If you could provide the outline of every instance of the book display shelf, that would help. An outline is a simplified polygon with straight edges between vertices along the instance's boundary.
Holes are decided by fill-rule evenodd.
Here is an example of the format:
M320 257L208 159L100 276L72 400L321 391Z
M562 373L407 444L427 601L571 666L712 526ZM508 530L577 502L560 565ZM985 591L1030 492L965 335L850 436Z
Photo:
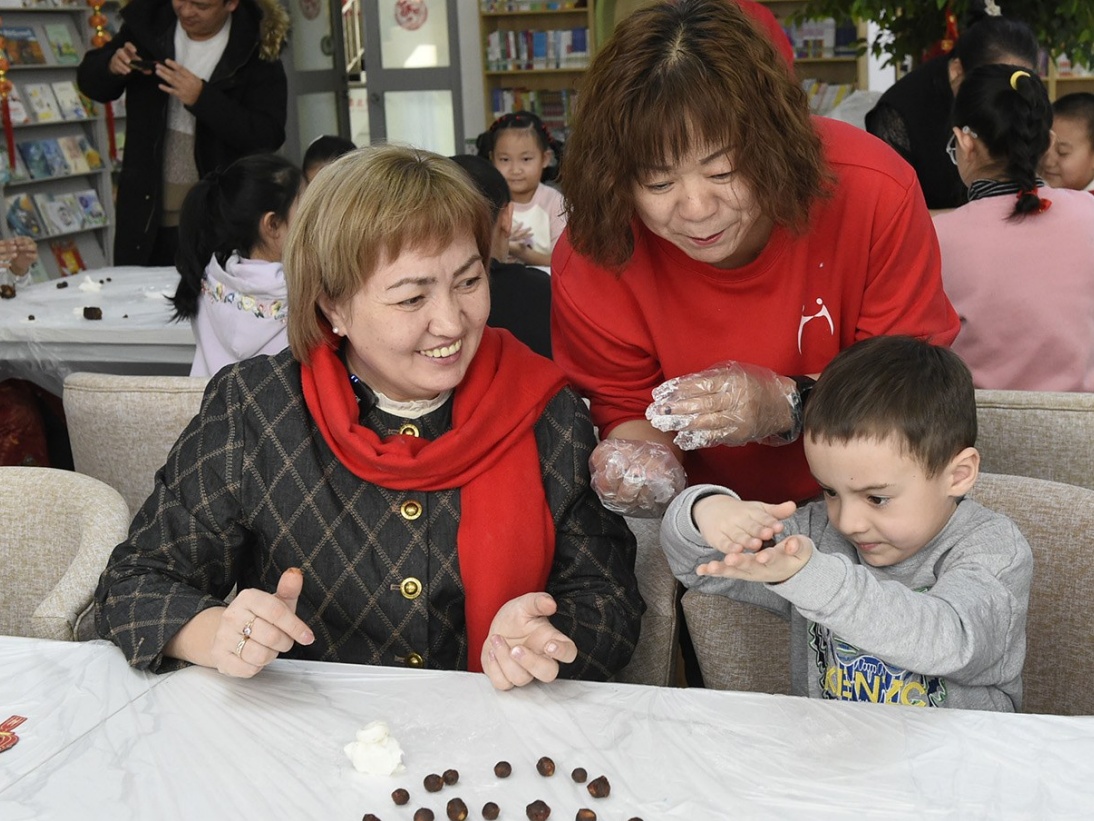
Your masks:
M4 214L0 229L5 237L21 234L35 238L40 248L34 279L50 279L109 265L113 238L112 168L107 148L108 137L103 106L82 96L75 85L76 70L93 34L86 21L90 12L84 0L0 0L0 31L10 66L6 76L15 86L9 97L15 148L15 168L11 168L6 140L0 135L0 160L5 168L2 203Z
M810 96L810 105L815 114L826 114L852 91L868 88L868 61L866 55L858 55L856 41L865 36L865 24L850 21L820 20L792 24L788 18L802 7L802 0L757 0L769 8L787 32L795 53L795 65L797 76Z
M592 58L596 45L594 0L479 0L484 72L484 96L488 127L498 117L514 110L526 110L537 114L554 134L563 140L568 136L571 118L582 74Z

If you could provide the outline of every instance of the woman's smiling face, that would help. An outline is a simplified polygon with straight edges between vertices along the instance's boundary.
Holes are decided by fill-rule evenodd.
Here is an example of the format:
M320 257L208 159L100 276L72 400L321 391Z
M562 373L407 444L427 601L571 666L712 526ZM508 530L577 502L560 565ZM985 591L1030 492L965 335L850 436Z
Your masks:
M636 214L651 232L675 245L693 259L723 268L741 267L756 259L769 241L774 222L764 214L752 188L737 171L729 150L714 148L692 149L672 166L644 169L634 185Z
M490 309L489 287L484 266L473 236L461 237L440 251L405 250L396 260L383 262L346 304L323 306L330 323L348 338L347 360L351 370L370 387L397 401L428 399L457 386L462 380L478 348Z

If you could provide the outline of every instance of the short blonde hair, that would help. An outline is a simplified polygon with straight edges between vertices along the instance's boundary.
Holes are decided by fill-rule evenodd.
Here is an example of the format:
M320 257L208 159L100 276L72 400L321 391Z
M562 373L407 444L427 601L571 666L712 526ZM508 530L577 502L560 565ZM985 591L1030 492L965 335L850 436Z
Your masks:
M460 238L472 235L485 266L489 265L493 227L488 204L463 170L452 160L424 150L393 145L361 148L342 156L322 169L306 190L292 222L283 255L289 303L288 333L290 347L296 360L306 364L317 345L326 343L329 324L319 305L322 298L341 306L352 298L379 266L399 257L405 250L438 251Z

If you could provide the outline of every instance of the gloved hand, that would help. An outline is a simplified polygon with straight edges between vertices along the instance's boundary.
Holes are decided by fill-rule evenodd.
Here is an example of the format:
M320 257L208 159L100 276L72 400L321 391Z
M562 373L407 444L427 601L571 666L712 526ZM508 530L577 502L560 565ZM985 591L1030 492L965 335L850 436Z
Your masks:
M662 516L673 498L686 487L686 475L682 465L668 446L643 440L607 439L597 445L590 457L591 484L606 509L622 515L638 518L656 518Z
M756 364L729 361L696 373L671 379L654 389L652 402L646 410L646 417L656 429L663 431L679 431L673 442L684 451L721 445L738 446L757 441L772 445L785 444L797 438L801 426L800 401L795 381Z

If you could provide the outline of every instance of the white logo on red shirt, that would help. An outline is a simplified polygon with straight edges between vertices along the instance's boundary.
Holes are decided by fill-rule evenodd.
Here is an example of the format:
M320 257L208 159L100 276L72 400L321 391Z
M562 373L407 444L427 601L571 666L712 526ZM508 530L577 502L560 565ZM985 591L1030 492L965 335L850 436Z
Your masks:
M831 315L822 298L817 298L816 303L820 308L817 313L810 315L805 314L806 307L802 305L802 316L800 320L797 341L799 354L803 353L801 344L803 328L813 319L823 318L827 320L831 334L834 335L834 324Z

